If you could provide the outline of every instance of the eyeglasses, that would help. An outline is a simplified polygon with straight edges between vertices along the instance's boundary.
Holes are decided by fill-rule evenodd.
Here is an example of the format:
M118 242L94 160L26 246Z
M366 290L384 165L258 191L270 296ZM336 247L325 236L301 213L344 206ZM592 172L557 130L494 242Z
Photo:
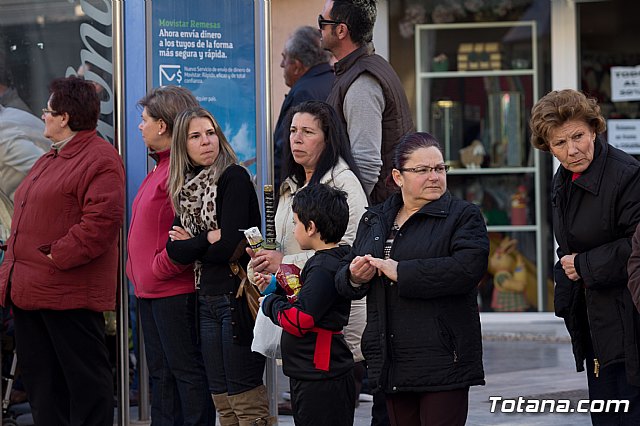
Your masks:
M398 170L401 172L406 172L415 173L419 175L423 175L428 174L434 171L439 175L444 175L449 171L450 167L449 165L438 165L434 167L424 166L412 168L403 168Z
M43 108L42 111L42 113L43 115L50 114L53 116L59 115L59 113L58 112L47 108Z
M344 22L327 19L323 18L323 17L320 13L318 16L318 27L321 31L322 30L324 25L336 25L343 24Z

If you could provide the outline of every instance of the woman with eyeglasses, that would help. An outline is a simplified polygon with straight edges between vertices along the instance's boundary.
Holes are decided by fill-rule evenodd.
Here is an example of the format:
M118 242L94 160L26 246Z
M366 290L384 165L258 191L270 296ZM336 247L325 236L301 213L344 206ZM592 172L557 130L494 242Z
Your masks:
M477 206L452 196L447 190L446 174L447 170L439 142L428 133L410 133L396 146L392 179L401 191L392 195L383 203L370 208L362 217L351 253L342 260L343 266L336 276L336 285L339 293L353 300L367 296L367 325L361 342L373 388L384 392L391 424L404 426L438 424L464 425L467 417L469 386L484 384L480 322L477 304L477 286L487 269L489 249L489 242L483 217Z
M125 175L122 161L114 147L97 135L96 129L100 110L100 102L92 83L75 77L55 79L50 86L50 97L42 115L45 125L44 136L52 141L52 148L36 162L15 193L12 227L5 259L0 270L0 300L5 307L11 305L14 313L17 354L35 424L47 426L76 424L109 426L113 424L113 379L108 349L105 342L105 320L102 312L115 310L118 260L118 239L124 218L125 200Z

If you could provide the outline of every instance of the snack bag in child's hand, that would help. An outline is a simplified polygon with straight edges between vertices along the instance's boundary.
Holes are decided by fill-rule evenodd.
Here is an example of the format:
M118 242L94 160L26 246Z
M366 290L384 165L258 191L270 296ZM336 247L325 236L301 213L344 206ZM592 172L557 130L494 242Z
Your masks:
M260 251L263 247L264 243L264 239L258 227L252 227L244 231L245 236L248 241L250 246L256 253Z
M300 270L295 264L281 264L276 274L276 281L285 291L289 300L293 302L297 299L297 295L302 285L300 278Z

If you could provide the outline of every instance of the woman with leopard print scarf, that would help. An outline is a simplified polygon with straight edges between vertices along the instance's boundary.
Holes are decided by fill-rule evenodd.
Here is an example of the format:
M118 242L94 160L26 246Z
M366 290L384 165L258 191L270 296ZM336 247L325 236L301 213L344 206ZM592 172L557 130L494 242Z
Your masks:
M237 157L213 116L203 108L190 108L177 117L172 142L168 188L176 216L167 245L168 257L180 264L194 264L195 284L198 293L201 346L210 389L222 425L252 424L260 419L260 424L272 424L274 419L269 416L267 395L262 380L265 361L263 356L251 351L253 320L247 306L235 297L240 281L230 270L229 262L236 261L247 264L246 253L237 249L245 239L242 230L260 225L261 220L257 195L248 172L238 164Z

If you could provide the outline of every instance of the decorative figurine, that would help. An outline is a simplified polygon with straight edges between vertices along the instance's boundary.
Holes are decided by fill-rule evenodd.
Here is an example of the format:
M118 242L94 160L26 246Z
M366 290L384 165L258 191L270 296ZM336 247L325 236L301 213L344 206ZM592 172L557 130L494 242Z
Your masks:
M462 164L467 168L473 169L480 168L484 160L486 152L483 145L481 141L476 139L468 146L459 150Z

